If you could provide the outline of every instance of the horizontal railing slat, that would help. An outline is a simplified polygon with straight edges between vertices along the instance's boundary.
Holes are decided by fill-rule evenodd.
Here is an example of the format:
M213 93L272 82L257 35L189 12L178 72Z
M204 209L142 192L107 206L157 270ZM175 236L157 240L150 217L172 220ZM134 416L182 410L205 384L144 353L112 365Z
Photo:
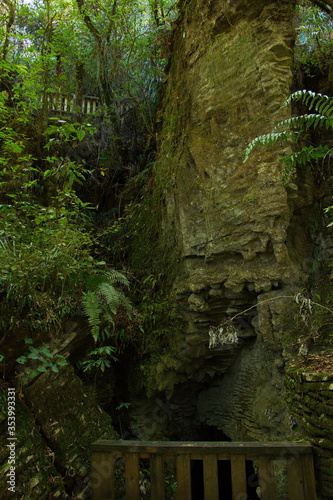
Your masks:
M264 443L250 442L200 442L156 441L126 441L100 440L93 443L91 447L92 451L105 452L109 452L112 448L112 452L132 452L153 454L156 453L168 453L172 454L187 453L205 454L210 453L219 453L227 455L233 455L237 454L249 456L262 455L274 455L277 459L281 453L281 460L289 456L293 456L312 453L312 448L309 443L271 442Z

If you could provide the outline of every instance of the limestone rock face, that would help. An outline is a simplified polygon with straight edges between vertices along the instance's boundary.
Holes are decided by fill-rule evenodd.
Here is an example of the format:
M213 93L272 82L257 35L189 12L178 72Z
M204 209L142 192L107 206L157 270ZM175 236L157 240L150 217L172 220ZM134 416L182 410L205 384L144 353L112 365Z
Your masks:
M292 435L294 420L289 413L285 399L285 391L281 381L281 375L272 355L261 343L257 342L251 349L243 349L233 366L217 384L199 393L197 408L199 421L208 425L216 427L221 430L233 440L250 441L262 441L268 436L271 440L282 441Z
M308 368L294 366L287 369L286 386L288 395L292 403L293 411L296 417L301 421L304 426L307 438L313 446L316 477L318 482L320 498L325 500L333 497L333 460L332 456L333 440L333 427L332 423L333 419L333 375L331 372L331 362L328 366L329 368L325 374L325 367L321 369L324 373L316 373L310 361Z
M165 185L165 197L164 228L175 227L177 240L188 276L188 285L200 290L213 282L223 283L226 288L239 293L247 283L252 284L256 291L267 291L276 283L287 283L298 278L298 264L291 260L287 245L287 233L292 215L287 189L281 184L281 170L278 153L267 149L252 155L247 163L243 163L242 157L246 144L256 136L269 131L274 123L289 116L290 109L280 109L283 101L289 95L292 78L292 15L290 2L191 2L184 7L183 22L175 37L175 52L170 73L165 108L165 120L161 136L161 159L156 175L160 183Z
M190 0L182 3L182 14L174 35L174 47L165 94L160 140L159 158L155 170L155 184L162 196L159 239L168 248L178 249L178 272L174 279L174 293L181 304L187 327L173 342L171 354L161 357L156 367L156 388L175 398L183 385L191 381L202 386L198 403L202 422L210 422L234 439L278 439L276 428L284 437L290 434L289 415L286 405L282 405L280 411L273 400L283 397L283 366L281 338L284 322L288 321L288 306L301 281L302 271L301 262L306 259L309 248L302 214L312 202L311 180L305 175L301 183L281 184L282 167L279 160L287 151L280 147L255 150L245 164L242 159L246 145L257 136L269 132L277 122L290 116L291 110L281 105L290 93L293 75L293 3L288 0L273 1L212 1ZM248 429L239 430L239 422L246 417ZM245 411L240 403L246 400L250 401ZM207 387L213 379L214 387ZM260 374L260 386L256 374Z

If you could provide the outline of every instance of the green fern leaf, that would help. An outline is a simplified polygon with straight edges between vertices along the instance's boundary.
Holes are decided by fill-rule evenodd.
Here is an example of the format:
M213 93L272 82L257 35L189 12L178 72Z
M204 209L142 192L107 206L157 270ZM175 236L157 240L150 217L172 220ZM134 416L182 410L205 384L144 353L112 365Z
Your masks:
M92 328L91 332L93 337L96 342L99 336L99 330L101 322L101 315L102 311L101 306L96 293L90 291L83 294L82 300L82 304L85 315L88 317L89 324Z
M312 126L317 127L319 124L323 126L326 125L327 117L317 114L305 114L303 115L295 116L287 119L280 122L273 128L273 133L283 128L294 129L299 129L303 128L307 130ZM292 135L294 131L290 130L290 134ZM288 131L283 131L286 133Z
M314 109L320 114L324 114L323 109L329 101L329 106L333 106L333 99L326 95L308 90L304 89L305 90L300 90L293 93L285 100L284 105L292 103L290 102L300 101L310 109Z
M129 286L129 282L126 276L120 272L113 269L104 273L104 275L110 283L116 283L124 285L128 287Z
M327 115L327 112L332 108L333 102L328 96L322 96L322 98L317 100L317 101L314 107L315 111L322 115Z
M325 158L329 150L328 146L318 145L320 146L316 146L302 147L301 151L295 152L282 158L280 161L286 165L284 170L282 174L282 183L284 184L287 180L291 172L295 169L296 165L305 165L311 163L317 163L321 159Z
M124 308L129 318L133 309L133 307L130 301L123 291L115 289L115 283L128 287L129 282L125 275L113 269L102 274L97 273L89 277L87 281L88 292L84 293L82 301L84 311L88 319L90 325L92 329L91 333L95 341L111 336L109 326L114 326L115 317L120 307Z
M105 272L95 272L94 274L90 275L86 278L86 286L89 291L96 291L102 283L106 282L110 282L112 284L116 283L123 285L127 287L129 286L129 282L125 275L118 271L113 269Z
M293 102L298 101L304 104L311 110L315 110L317 113L310 113L292 117L280 122L273 128L272 133L257 137L251 141L245 150L242 160L246 161L249 155L257 145L268 146L279 140L297 140L303 132L320 127L324 127L328 130L333 128L333 98L323 94L304 89L292 93L286 100L284 104L290 104ZM326 146L320 145L316 146L304 147L299 151L286 156L282 160L286 165L283 175L283 180L286 180L293 169L298 165L305 165L310 162L317 162L328 154L329 148Z
M118 306L121 302L121 296L120 298L121 293L115 289L113 285L107 282L104 282L98 286L98 293L102 298L105 303L109 306L114 307L118 307Z
M271 146L279 140L283 141L288 139L291 135L291 131L284 131L280 132L274 132L257 137L249 143L244 152L243 158L243 162L246 162L250 154L257 145L264 147L265 146Z
M325 126L327 130L329 129L333 129L333 117L328 117L326 121Z
M333 113L333 102L330 102L330 103L326 105L321 109L320 113L327 116L331 116Z

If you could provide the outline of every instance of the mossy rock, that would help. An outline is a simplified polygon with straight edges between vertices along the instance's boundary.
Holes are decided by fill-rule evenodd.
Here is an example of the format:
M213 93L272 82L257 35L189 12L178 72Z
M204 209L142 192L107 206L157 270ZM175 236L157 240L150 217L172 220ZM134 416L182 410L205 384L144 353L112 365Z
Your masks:
M16 462L15 465L16 487L15 489L17 498L28 498L32 500L38 500L46 498L64 498L66 494L61 475L54 465L54 454L45 441L43 436L37 426L35 417L25 403L19 396L19 392L17 390L16 405L16 435L17 439L15 447ZM8 491L7 476L10 464L8 462L9 450L7 446L7 418L4 412L0 421L1 438L0 436L0 497L4 499L13 498L13 494ZM1 383L1 393L6 394L8 388Z
M117 439L118 435L113 429L110 417L91 399L86 396L81 380L74 373L73 366L67 365L60 370L58 374L51 372L44 373L25 389L25 399L37 420L43 436L47 443L59 471L61 471L62 480L66 487L67 491L77 491L81 493L89 488L90 462L90 445L98 439Z

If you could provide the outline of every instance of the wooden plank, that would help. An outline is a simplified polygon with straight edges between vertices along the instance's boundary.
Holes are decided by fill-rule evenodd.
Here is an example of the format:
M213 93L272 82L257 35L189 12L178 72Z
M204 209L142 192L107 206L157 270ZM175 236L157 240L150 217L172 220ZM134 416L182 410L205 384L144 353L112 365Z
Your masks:
M177 476L177 496L178 500L191 500L191 473L190 454L182 454L177 456L176 460Z
M304 486L304 492L305 500L316 500L317 496L316 495L314 468L313 458L312 454L307 454L309 455L304 455L300 457L302 462L302 467Z
M220 453L226 455L232 455L237 454L249 456L256 456L267 455L285 458L289 456L298 456L302 454L308 454L312 452L312 446L308 443L276 442L261 443L253 442L190 442L158 441L147 441L143 442L137 441L125 441L99 440L91 445L92 451L101 452L136 452L154 454L163 454L168 453L172 454L189 453L213 453L211 454Z
M203 462L204 484L204 500L215 500L219 498L218 477L218 470L217 455L210 454L203 456Z
M126 500L139 500L139 459L137 453L125 453L125 496Z
M288 490L289 498L293 500L305 500L303 482L303 472L302 463L299 457L292 457L288 462Z
M242 500L247 498L247 487L246 472L245 455L235 455L231 457L231 467L232 489L232 500Z
M152 455L150 459L151 481L151 500L165 500L165 485L164 464L163 459L161 455Z
M114 456L109 453L96 453L96 452L92 454L91 465L91 470L92 474L91 478L92 494L92 500L114 500L115 497L114 492Z
M259 458L259 470L258 477L259 475L260 496L261 500L276 500L277 496L275 482L275 478L272 461L269 457L264 456Z

